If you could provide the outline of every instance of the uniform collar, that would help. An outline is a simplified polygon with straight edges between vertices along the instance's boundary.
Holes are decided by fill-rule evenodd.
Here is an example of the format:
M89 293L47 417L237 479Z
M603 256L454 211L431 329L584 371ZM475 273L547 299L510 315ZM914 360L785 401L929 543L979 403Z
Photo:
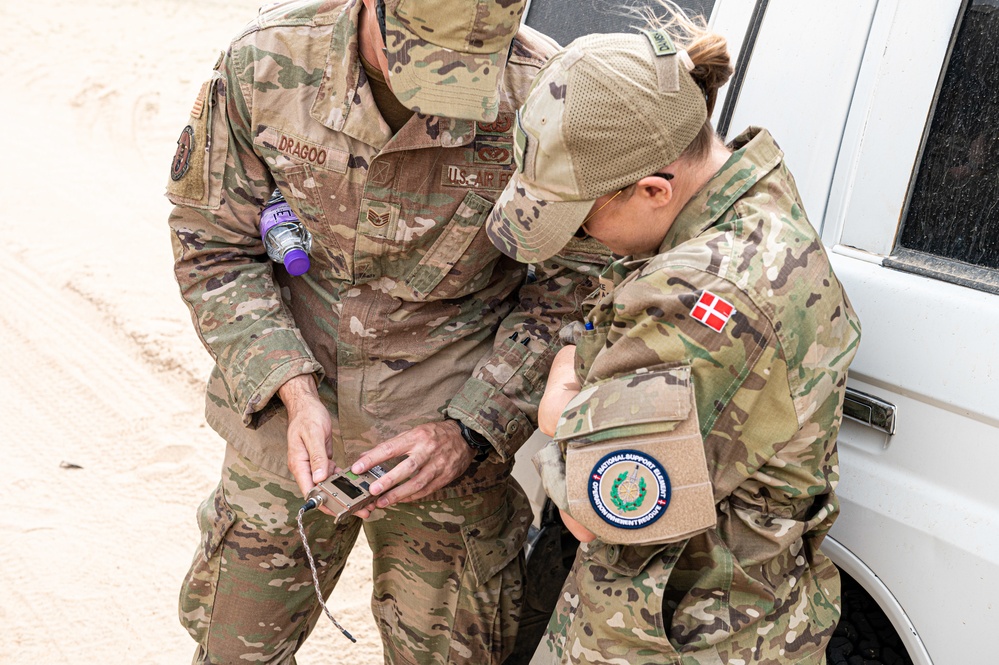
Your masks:
M311 109L311 116L325 126L379 149L401 150L435 146L454 147L470 143L475 135L475 122L468 120L460 120L415 114L394 138L387 124L379 117L374 118L365 110L376 108L370 89L365 80L359 54L358 30L361 0L354 0L345 4L333 21L332 38L322 81Z
M667 233L659 249L660 253L670 250L702 233L713 225L747 191L779 165L783 158L783 153L767 130L751 126L729 144L734 152L725 164L687 204L681 211Z

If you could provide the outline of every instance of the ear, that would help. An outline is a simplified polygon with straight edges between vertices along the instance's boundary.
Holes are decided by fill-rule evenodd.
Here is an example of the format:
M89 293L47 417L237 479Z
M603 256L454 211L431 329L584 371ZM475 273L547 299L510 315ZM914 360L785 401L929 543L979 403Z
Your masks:
M673 185L670 180L659 175L651 175L643 178L636 183L636 188L635 195L640 196L649 205L654 208L664 207L672 200L674 193Z

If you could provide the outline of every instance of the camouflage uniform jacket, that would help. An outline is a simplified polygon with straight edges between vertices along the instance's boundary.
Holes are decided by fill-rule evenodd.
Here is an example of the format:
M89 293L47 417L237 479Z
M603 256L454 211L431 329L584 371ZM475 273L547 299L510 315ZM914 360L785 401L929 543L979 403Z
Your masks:
M332 2L290 2L264 12L235 39L199 95L180 140L168 185L177 279L201 339L217 363L208 384L207 417L211 426L239 451L265 468L286 475L286 414L275 392L294 375L315 374L320 380L320 395L334 418L334 459L343 466L373 445L422 423L455 417L486 436L497 452L444 493L463 495L504 478L517 448L532 433L537 401L564 322L581 316L581 307L607 257L589 243L531 270L501 256L486 236L482 224L513 168L512 129L515 113L537 71L556 46L541 34L523 28L512 45L498 119L488 124L416 114L394 137L378 112L358 55L359 0ZM266 259L258 227L260 211L276 185L314 237L309 273L295 278Z
M839 574L818 547L839 510L833 491L839 477L836 444L848 367L859 342L860 326L814 229L807 221L792 176L784 166L782 153L766 130L751 129L735 140L732 158L679 214L654 258L643 260L622 259L606 270L602 297L587 316L592 326L577 345L577 374L584 392L595 388L624 396L630 414L646 412L636 373L665 368L680 382L689 376L717 512L717 526L673 545L608 546L608 567L634 575L654 555L673 562L657 593L664 594L664 623L669 640L686 662L803 662L820 656L839 615ZM604 442L616 434L602 427L591 396L589 416L573 401L562 416L556 438L568 439L601 429ZM705 294L712 294L735 306L719 331L695 318L696 303ZM616 429L622 441L656 425L633 417Z

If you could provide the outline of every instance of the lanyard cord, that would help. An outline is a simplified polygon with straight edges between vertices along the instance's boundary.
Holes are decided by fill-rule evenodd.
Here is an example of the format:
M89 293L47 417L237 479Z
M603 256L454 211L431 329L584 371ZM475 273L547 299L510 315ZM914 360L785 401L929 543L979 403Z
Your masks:
M335 626L352 642L356 643L356 639L337 622L327 607L322 597L318 575L311 550L309 546L303 524L303 516L306 511L314 508L320 505L313 499L309 499L299 510L297 515L298 529L300 536L306 552L308 561L311 571L317 598L325 613Z

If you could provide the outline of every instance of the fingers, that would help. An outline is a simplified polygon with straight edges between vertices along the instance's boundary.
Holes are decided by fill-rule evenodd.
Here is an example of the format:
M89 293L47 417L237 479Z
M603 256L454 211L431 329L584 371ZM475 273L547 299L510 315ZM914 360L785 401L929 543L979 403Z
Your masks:
M591 532L576 520L568 513L560 508L560 514L563 522L567 529L582 543L588 543L595 539L596 535Z
M331 446L327 444L329 440L310 437L305 440L305 442L308 452L309 461L311 469L313 483L318 483L328 478L334 467L330 455Z
M364 508L354 513L354 516L362 520L366 519L371 516L372 512L368 508Z
M288 467L300 489L304 498L314 486L313 474L309 452L304 442L298 437L294 437L289 431L288 450Z
M316 484L328 478L335 468L329 457L325 440L297 435L289 432L288 451L288 467L305 497Z
M393 459L404 458L398 464L369 488L372 494L378 496L374 506L378 508L385 508L400 502L409 502L422 499L448 484L468 467L472 458L472 452L461 436L458 428L452 421L422 425L386 441L364 454L350 469L355 473L362 473L373 466Z
M287 433L288 452L287 457L289 469L305 496L312 487L329 476L333 467L331 458L332 450L332 420L326 408L317 400L306 402L306 406L297 410L293 413L289 409L289 421Z
M428 495L447 483L439 482L441 476L432 464L415 471L413 475L400 475L392 478L392 484L383 484L374 494L381 494L375 502L375 507L384 508L402 502L409 502ZM384 483L388 478L388 474L377 482ZM399 470L398 466L392 471ZM401 466L410 460L406 460Z
M579 392L580 388L575 375L574 362L575 345L563 347L556 356L551 367L544 394L539 405L538 423L540 431L549 436L554 436L558 422L566 406Z
M379 444L362 455L351 467L351 471L356 474L362 473L393 458L410 453L406 448L409 432L400 435Z
M423 431L411 430L381 443L362 455L350 468L353 473L360 474L375 466L396 458L405 457L395 467L370 486L369 491L375 495L384 493L411 476L416 476L428 461L427 436Z
M375 507L384 508L405 500L411 500L412 495L432 485L436 475L435 465L428 463L421 465L418 461L418 457L414 455L404 459L390 471L370 486L369 491L378 498L375 502Z

